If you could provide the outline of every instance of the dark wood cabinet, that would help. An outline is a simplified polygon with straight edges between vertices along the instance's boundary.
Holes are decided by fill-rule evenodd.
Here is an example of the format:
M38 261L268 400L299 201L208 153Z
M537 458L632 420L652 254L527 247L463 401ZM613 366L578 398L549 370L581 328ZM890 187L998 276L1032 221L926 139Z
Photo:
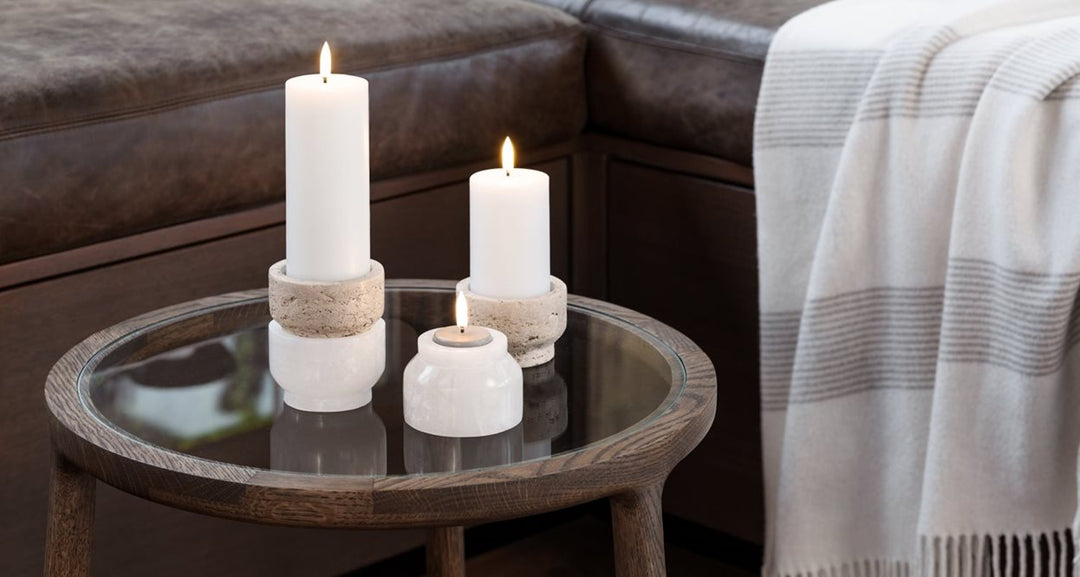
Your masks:
M758 326L755 203L752 190L737 185L615 159L607 168L608 239L607 299L655 317L680 330L701 346L714 363L718 377L718 408L713 427L703 443L670 477L664 503L668 512L751 541L760 541L763 529L758 372Z

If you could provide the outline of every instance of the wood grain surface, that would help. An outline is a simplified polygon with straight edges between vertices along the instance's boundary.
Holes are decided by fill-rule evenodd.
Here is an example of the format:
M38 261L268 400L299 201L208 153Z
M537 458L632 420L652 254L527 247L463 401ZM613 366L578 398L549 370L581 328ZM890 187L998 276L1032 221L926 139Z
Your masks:
M50 494L46 542L45 574L76 577L90 575L92 533L95 505L95 480L59 455L55 455L50 482Z
M621 577L657 577L665 574L665 555L662 514L662 484L658 483L616 495L610 499L617 575Z
M465 577L464 527L460 526L444 527L432 529L429 533L426 552L427 568L427 577Z

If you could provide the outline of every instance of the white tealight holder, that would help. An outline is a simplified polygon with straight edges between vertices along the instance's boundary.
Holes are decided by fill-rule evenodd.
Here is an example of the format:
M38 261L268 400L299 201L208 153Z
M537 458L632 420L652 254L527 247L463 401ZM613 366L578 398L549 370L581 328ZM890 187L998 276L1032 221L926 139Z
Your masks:
M372 398L372 388L384 373L386 362L386 336L385 321L379 318L363 333L342 337L304 337L291 332L276 321L270 321L268 328L268 343L269 369L274 379L284 391L284 402L295 409L314 412L336 412L353 410L369 403Z
M475 437L497 434L512 428L521 423L523 411L523 375L520 366L508 352L506 335L499 331L482 327L466 326L465 299L458 295L458 321L461 325L426 331L418 339L418 353L405 367L403 385L404 418L407 424L421 432L446 437Z

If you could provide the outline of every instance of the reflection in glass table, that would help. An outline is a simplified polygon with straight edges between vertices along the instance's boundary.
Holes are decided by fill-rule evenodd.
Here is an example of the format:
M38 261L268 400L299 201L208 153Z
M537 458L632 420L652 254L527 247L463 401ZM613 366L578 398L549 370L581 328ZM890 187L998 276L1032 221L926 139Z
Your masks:
M666 360L650 347L635 343L638 335L589 325L590 317L571 314L568 335L558 343L555 361L525 370L523 423L503 434L467 439L440 438L411 429L403 420L401 402L402 370L416 352L416 336L427 329L451 324L453 304L444 293L432 292L413 297L429 300L418 314L399 308L387 308L387 369L373 391L373 402L360 409L338 413L313 413L295 409L282 402L282 393L268 370L266 323L270 317L257 315L223 335L179 346L133 363L116 354L106 358L93 374L89 388L91 407L109 424L163 448L238 465L305 473L387 475L455 471L506 464L572 450L603 438L648 416L666 397L672 384Z

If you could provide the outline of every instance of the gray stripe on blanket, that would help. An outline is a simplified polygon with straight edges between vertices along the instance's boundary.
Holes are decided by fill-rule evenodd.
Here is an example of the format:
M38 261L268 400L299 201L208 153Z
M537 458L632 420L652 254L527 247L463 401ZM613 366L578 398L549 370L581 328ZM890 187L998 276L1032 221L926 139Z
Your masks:
M802 311L761 313L761 360L762 404L763 410L782 410L790 404L817 402L877 389L932 389L938 363L978 363L1029 376L1044 376L1060 370L1069 352L1080 340L1080 307L1076 306L1080 273L1047 275L1006 268L983 260L955 258L950 260L945 286L919 287L878 287L811 300Z
M1080 72L1080 35L1070 29L1024 44L1023 38L1006 45L996 44L990 49L960 45L948 46L960 39L954 30L947 28L919 31L904 42L918 48L899 47L889 51L817 51L809 53L772 53L767 66L763 96L758 105L758 120L754 129L757 149L842 146L855 123L890 119L971 118L986 90L1006 92L1043 100L1066 100L1080 98L1075 79Z

